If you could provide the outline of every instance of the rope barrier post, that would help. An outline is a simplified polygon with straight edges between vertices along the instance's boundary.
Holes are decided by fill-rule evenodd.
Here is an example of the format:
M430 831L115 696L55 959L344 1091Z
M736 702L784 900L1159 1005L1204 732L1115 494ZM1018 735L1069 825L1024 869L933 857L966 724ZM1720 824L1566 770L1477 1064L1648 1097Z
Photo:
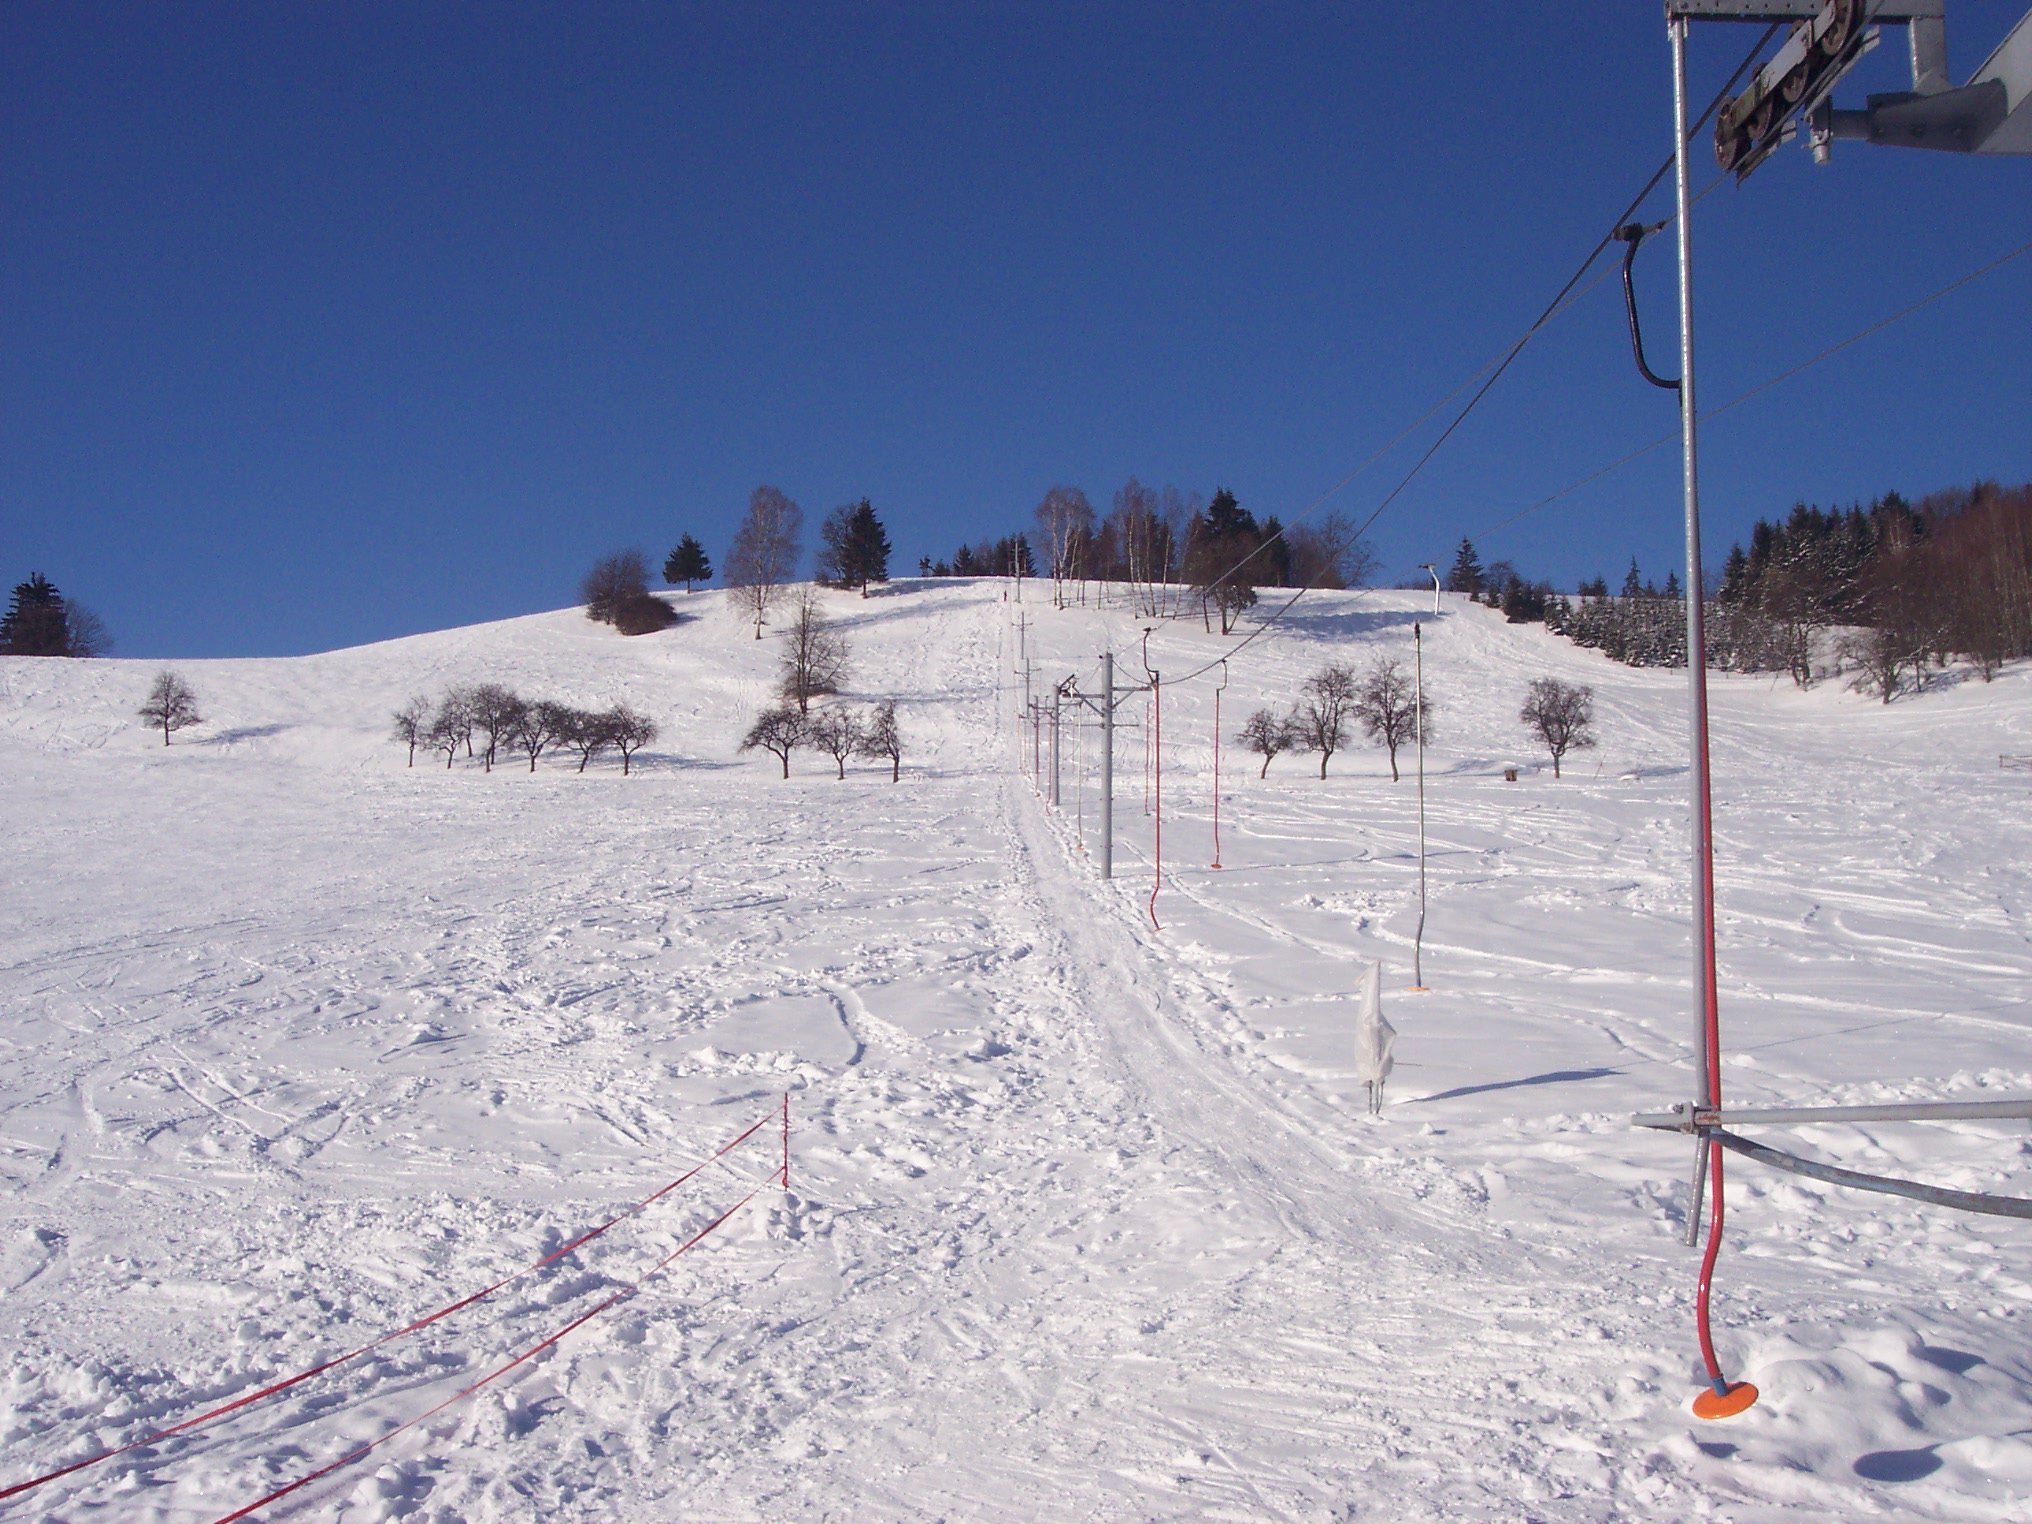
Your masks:
M785 1091L782 1100L782 1159L781 1170L782 1188L787 1192L790 1186L789 1123L789 1092Z
M1425 785L1422 679L1422 635L1420 625L1414 621L1414 670L1415 676L1414 713L1417 759L1419 894L1419 915L1414 937L1414 975L1413 992L1427 992L1422 977L1422 936L1426 918L1427 896Z
M1699 1104L1710 1109L1719 1105L1721 1090L1713 871L1712 816L1698 484L1689 173L1687 158L1686 42L1690 25L1685 15L1673 13L1668 24L1673 76L1674 164L1680 334L1680 405L1685 523L1687 660L1690 730L1693 897L1696 922L1693 940ZM1696 1302L1697 1333L1711 1387L1694 1399L1694 1413L1702 1418L1721 1418L1742 1412L1758 1399L1754 1385L1726 1381L1714 1349L1710 1323L1710 1292L1724 1224L1723 1148L1719 1139L1703 1134L1708 1147L1710 1229L1699 1277Z

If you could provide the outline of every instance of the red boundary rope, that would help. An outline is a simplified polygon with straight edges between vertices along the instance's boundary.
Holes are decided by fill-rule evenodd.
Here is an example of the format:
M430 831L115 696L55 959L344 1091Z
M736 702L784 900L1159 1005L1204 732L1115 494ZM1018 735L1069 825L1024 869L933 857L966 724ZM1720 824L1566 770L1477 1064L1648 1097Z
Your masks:
M663 1198L755 1135L771 1119L766 1116L703 1161L648 1196L537 1261L468 1296L448 1304L366 1344L214 1408L162 1428L116 1448L102 1451L59 1469L1 1490L0 1502L184 1432L196 1429L349 1363L400 1338L423 1329L489 1297L513 1283L558 1261ZM783 1102L784 1152L782 1179L788 1187L788 1093Z
M759 1186L635 1280L553 1334L499 1366L436 1405L331 1462L214 1521L214 1524L231 1524L358 1461L401 1434L425 1422L483 1389L500 1377L562 1341L565 1337L613 1306L636 1295L641 1287L761 1194L764 1187Z

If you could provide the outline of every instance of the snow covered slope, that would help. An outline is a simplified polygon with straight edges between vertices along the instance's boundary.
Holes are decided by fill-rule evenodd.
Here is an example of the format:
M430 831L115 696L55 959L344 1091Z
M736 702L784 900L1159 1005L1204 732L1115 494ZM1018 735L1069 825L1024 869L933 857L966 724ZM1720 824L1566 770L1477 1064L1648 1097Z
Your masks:
M1682 679L1624 669L1481 609L1397 592L1313 596L1234 661L1219 705L1227 736L1325 662L1409 656L1415 618L1441 714L1429 765L1427 994L1407 995L1417 887L1415 793L1370 749L1256 765L1223 744L1220 870L1212 837L1214 671L1176 682L1236 642L1161 620L1163 875L1154 909L1147 698L1125 703L1116 781L1117 879L1096 879L1094 733L1065 735L1057 813L1032 792L1021 666L1092 689L1104 645L1138 674L1143 621L983 583L901 583L872 599L826 594L853 645L852 700L897 699L906 773L800 754L790 780L736 742L770 689L777 652L710 594L674 598L688 621L633 641L566 611L303 659L180 663L208 719L165 749L134 715L157 664L0 660L0 1074L0 1490L373 1340L532 1263L628 1209L791 1097L791 1188L778 1188L775 1126L547 1268L312 1382L5 1503L0 1518L213 1520L413 1419L628 1286L758 1185L763 1193L669 1268L548 1351L262 1515L370 1519L2022 1519L2032 1512L2032 1226L1839 1192L1732 1159L1716 1325L1726 1365L1765 1393L1739 1420L1695 1421L1686 1141L1627 1123L1691 1094ZM1716 776L1727 1085L1731 1102L1995 1096L2032 1090L2032 776L1997 764L2032 749L2032 672L1885 707L1839 691L1718 677ZM590 706L626 699L665 727L629 779L613 763L404 764L387 717L407 697L481 680ZM2022 1123L1808 1128L1775 1139L1854 1167L2032 1195L2032 1144ZM1527 682L1547 674L1595 685L1602 743L1552 780L1515 717ZM1378 958L1400 1043L1383 1116L1365 1116L1348 1042L1357 973Z

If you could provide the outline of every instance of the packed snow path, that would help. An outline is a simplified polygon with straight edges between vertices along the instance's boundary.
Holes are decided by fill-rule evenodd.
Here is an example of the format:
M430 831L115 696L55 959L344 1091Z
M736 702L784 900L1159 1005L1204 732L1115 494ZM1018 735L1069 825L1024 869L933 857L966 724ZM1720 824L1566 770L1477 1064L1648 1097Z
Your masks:
M667 636L628 643L567 613L292 662L189 664L213 724L164 751L128 718L151 665L6 662L0 669L10 918L0 953L0 1196L1 1486L312 1363L527 1263L673 1175L792 1092L793 1180L553 1354L293 1503L297 1515L434 1520L669 1518L2019 1518L2032 1491L2025 1230L1814 1190L1736 1165L1719 1311L1730 1361L1767 1389L1755 1415L1723 1427L1694 1422L1683 1144L1630 1132L1627 1112L1679 1099L1685 1086L1683 822L1672 687L1458 607L1428 633L1428 677L1450 704L1434 794L1430 997L1389 996L1403 1060L1384 1119L1366 1119L1345 1050L1348 988L1368 957L1407 983L1409 793L1358 750L1331 769L1224 761L1226 870L1206 871L1207 692L1166 693L1174 869L1151 931L1138 731L1123 733L1118 883L1101 885L1078 852L1083 806L1069 752L1066 811L1049 815L1014 771L1011 610L987 584L843 599L861 694L896 697L911 749L904 783L801 756L788 784L733 745L766 690L775 651L714 606ZM1724 932L1734 998L1758 1012L1732 1081L1744 1098L2026 1089L2028 831L2001 778L1950 772L1954 797L1912 786L1996 733L2025 740L2023 673L1891 718L1905 755L1844 760L1881 717L1852 700L1736 684ZM546 1274L334 1378L11 1505L21 1518L209 1520L423 1410L640 1273L774 1167L769 1149L730 1162ZM628 697L669 727L643 772L401 767L381 718L411 692L486 677L582 703ZM1501 784L1495 762L1529 760L1512 718L1525 676L1569 668L1600 688L1610 755L1564 783ZM1322 661L1395 650L1416 598L1328 599L1226 696L1229 729ZM1818 1131L1835 1155L1981 1188L2026 1190L2022 1128ZM1058 677L1132 641L1130 619L1029 606L1029 651ZM1221 644L1176 627L1171 656Z

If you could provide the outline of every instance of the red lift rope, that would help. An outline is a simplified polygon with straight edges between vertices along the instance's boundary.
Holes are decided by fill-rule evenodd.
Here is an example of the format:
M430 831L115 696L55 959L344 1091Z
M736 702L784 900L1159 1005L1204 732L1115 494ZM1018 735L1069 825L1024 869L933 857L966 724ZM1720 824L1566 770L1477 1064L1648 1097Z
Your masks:
M1150 630L1145 628L1143 645L1143 665L1149 678L1151 699L1151 729L1149 750L1154 803L1153 886L1149 902L1149 914L1155 931L1162 931L1155 908L1162 877L1161 834L1162 821L1161 802L1161 686L1158 672L1148 666L1147 647Z
M370 1342L221 1405L159 1429L119 1447L96 1453L59 1469L0 1490L0 1502L126 1454L201 1427L352 1362L396 1340L433 1325L456 1312L488 1298L505 1287L564 1258L627 1219L637 1215L754 1136L771 1120L765 1116L703 1161L648 1196L537 1261L476 1292L440 1308ZM783 1100L784 1155L780 1178L788 1188L788 1093Z
M1210 866L1215 869L1222 869L1220 834L1220 789L1219 756L1221 733L1221 695L1227 683L1227 667L1224 659L1222 665L1222 679L1215 692L1213 747L1213 822L1214 860Z
M1162 877L1161 836L1162 832L1161 765L1161 709L1160 686L1157 676L1153 671L1152 678L1154 810L1154 882L1149 904L1149 913L1155 930L1161 931L1155 908Z

